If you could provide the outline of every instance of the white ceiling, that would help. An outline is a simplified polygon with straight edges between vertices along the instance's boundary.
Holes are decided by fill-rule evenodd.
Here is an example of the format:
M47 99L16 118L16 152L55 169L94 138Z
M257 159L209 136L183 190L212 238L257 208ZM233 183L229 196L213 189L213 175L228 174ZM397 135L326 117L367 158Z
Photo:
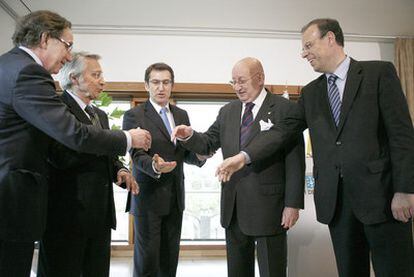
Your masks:
M31 10L47 9L55 11L72 21L74 32L123 32L172 33L177 32L198 35L216 35L283 36L298 35L300 28L310 20L317 17L331 17L339 20L346 35L350 37L375 38L390 38L398 36L414 37L414 0L282 0L145 0L7 0L0 0L0 4L11 16L24 14Z

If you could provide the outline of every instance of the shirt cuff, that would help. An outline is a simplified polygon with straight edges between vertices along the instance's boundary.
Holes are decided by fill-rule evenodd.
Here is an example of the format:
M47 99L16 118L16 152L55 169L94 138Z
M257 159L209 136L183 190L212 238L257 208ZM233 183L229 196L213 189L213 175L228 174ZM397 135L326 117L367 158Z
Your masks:
M246 165L251 163L251 160L249 155L244 151L240 151L241 155L242 153L245 158L245 163Z
M156 179L157 178L161 178L160 177L162 173L156 170L155 166L155 162L153 160L152 162L152 168L155 174Z
M117 173L121 173L120 172L124 171L128 173L131 172L129 170L125 168L120 168L122 169L119 169Z
M127 154L131 149L132 145L132 141L131 134L127 131L123 131L126 136L127 141L127 145L126 152Z
M177 137L177 140L183 142L185 142L189 140L193 135L194 134L194 130L192 130L190 135L187 137L182 139Z

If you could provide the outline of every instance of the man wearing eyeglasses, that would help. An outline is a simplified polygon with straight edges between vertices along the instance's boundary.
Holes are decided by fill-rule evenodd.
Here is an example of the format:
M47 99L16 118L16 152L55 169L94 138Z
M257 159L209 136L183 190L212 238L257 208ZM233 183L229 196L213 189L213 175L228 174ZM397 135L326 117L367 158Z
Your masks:
M169 103L174 83L174 73L171 67L164 63L156 63L149 66L145 72L145 87L149 94L149 100L126 112L123 121L123 128L127 129L140 127L149 131L153 139L151 149L147 150L135 149L130 152L133 165L133 174L140 185L140 195L132 195L127 207L134 216L134 277L170 277L176 275L178 260L182 221L184 206L184 181L183 162L200 166L204 164L204 157L199 156L185 149L180 145L170 139L171 131L176 125L184 124L190 125L187 112Z
M356 61L345 54L343 33L338 21L331 19L315 19L302 28L302 57L308 60L313 69L323 74L304 87L296 109L289 113L287 119L253 142L246 150L252 162L275 153L289 133L309 128L314 157L315 201L317 220L324 224L328 224L335 254L339 276L344 277L370 277L370 259L376 276L387 276L410 277L414 276L414 254L412 234L412 218L414 214L414 132L407 105L395 68L391 63L382 61ZM244 156L238 155L227 160L219 169L219 175L225 179L229 179L229 172L241 167L245 162Z
M239 172L228 182L222 182L221 199L221 224L225 228L226 238L228 273L228 277L253 277L255 270L255 249L257 249L258 264L261 277L279 277L286 276L287 256L287 240L286 231L294 225L299 217L299 209L303 208L304 194L304 180L305 162L304 145L302 134L293 139L282 150L270 157L256 160ZM244 58L233 67L231 84L238 98L223 107L220 111L216 120L204 134L193 131L191 127L182 125L176 127L173 133L173 137L183 140L182 145L186 148L201 154L207 154L215 151L221 147L224 159L243 151L259 133L265 132L280 120L290 108L292 104L287 100L268 91L264 87L265 76L261 62L254 58Z
M29 277L35 240L40 240L45 227L47 202L48 178L47 164L48 148L52 138L77 151L105 155L123 155L131 147L149 148L151 140L149 133L143 130L111 131L81 124L67 109L56 94L54 82L50 74L58 73L62 66L73 58L70 52L73 42L70 22L56 13L45 11L36 11L25 16L18 22L13 38L15 48L0 57L0 258L0 276Z

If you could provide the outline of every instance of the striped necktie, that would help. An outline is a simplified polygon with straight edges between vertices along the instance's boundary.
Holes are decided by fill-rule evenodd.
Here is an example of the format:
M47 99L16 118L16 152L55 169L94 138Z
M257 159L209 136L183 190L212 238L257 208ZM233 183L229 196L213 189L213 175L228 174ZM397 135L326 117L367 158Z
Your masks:
M248 137L249 137L251 126L253 123L253 115L252 110L255 104L250 102L245 104L245 109L243 114L242 121L240 128L240 149L244 149L246 145Z
M335 122L336 127L337 126L339 125L340 115L341 105L341 101L339 93L339 90L335 82L337 81L338 76L334 75L330 75L328 79L328 96L330 104L332 115Z
M93 125L97 127L102 128L102 127L99 120L97 115L92 106L87 105L85 108L86 113L88 114Z

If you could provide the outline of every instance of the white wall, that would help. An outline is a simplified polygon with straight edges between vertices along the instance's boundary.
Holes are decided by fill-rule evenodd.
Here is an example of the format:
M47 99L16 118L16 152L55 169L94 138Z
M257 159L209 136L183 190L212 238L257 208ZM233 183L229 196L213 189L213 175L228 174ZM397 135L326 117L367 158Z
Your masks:
M12 40L11 38L14 32L15 26L14 20L5 12L3 8L0 8L0 54L2 54L11 49L13 45Z
M300 39L289 39L224 37L188 36L171 36L95 34L75 34L75 50L84 50L102 55L102 63L107 81L143 81L145 68L153 62L163 61L171 65L176 73L176 81L186 83L190 82L199 83L227 83L231 76L231 69L235 62L244 57L249 56L257 57L262 61L266 74L266 83L273 84L294 84L303 85L318 76L306 61L300 58L301 43ZM360 42L352 41L346 43L346 52L356 59L364 60L375 59L393 61L393 42Z

